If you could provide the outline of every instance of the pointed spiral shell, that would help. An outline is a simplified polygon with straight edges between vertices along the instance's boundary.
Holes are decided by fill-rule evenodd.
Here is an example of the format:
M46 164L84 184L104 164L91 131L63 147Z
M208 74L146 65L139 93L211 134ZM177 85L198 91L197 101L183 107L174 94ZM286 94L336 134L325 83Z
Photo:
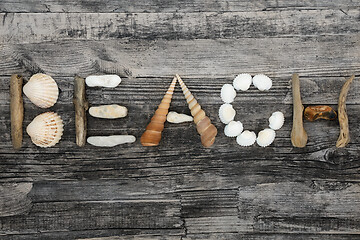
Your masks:
M206 115L204 111L198 103L178 74L176 76L181 87L184 95L188 104L191 114L194 118L194 121L197 127L197 130L201 137L201 141L204 147L209 147L214 143L216 135L217 135L217 131L216 127L212 124L210 120Z
M155 112L155 113L151 119L150 123L148 124L145 131L141 137L140 141L143 146L157 146L159 143L161 139L161 134L164 128L164 123L166 120L170 104L174 90L177 78L175 76L169 87L158 108Z

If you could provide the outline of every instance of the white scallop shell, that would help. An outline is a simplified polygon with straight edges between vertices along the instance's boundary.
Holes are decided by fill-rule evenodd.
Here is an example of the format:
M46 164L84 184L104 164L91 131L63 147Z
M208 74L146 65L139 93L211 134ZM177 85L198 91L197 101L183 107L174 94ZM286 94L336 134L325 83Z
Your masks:
M136 140L135 136L131 135L113 135L111 136L94 136L87 138L87 142L92 145L102 147L113 147L120 144L131 143L135 142Z
M274 130L278 130L283 126L284 122L284 114L282 112L278 111L273 113L269 119L269 127Z
M252 78L250 74L242 73L244 74L240 74L236 77L235 78L233 82L233 85L236 90L240 90L244 91L248 90L252 82Z
M256 74L253 78L253 82L254 86L258 88L261 91L269 90L272 86L272 81L268 76L261 74L257 75Z
M193 121L193 117L190 116L185 114L182 114L172 111L168 113L167 117L167 121L171 123L176 123L189 122Z
M231 104L226 103L222 105L221 106L219 109L219 117L221 121L222 122L226 124L227 124L233 120L236 114L236 112L232 106Z
M270 145L275 139L276 134L274 130L272 129L266 128L258 133L258 136L256 140L258 145L262 147L265 147Z
M95 87L97 86L102 87L106 87L110 88L113 87L117 87L121 82L121 78L117 75L92 75L87 77L86 78L86 82L87 86L91 87Z
M238 136L237 136L236 140L239 145L244 146L249 146L254 144L256 140L256 134L252 131L245 130Z
M24 94L37 106L43 108L48 108L54 105L56 102L58 98L59 92L58 87L54 79L50 76L45 74L39 73L34 75L33 75L25 85L24 84L23 90Z
M229 103L233 102L236 96L236 92L234 88L231 84L224 84L221 90L221 98L225 103Z
M225 126L224 131L225 135L229 137L235 137L239 135L243 130L243 124L239 121L231 121L230 123Z
M46 112L41 114L34 118L30 124L28 125L26 130L28 134L31 138L32 142L36 145L44 148L53 146L60 141L63 131L63 122L59 115L53 112Z

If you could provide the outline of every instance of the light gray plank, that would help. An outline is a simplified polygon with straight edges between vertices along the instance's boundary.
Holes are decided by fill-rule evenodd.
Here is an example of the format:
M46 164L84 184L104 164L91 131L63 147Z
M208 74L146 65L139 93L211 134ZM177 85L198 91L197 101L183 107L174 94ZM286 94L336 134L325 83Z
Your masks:
M31 207L31 200L27 197L32 188L32 183L21 182L19 183L8 183L0 184L0 218L3 217L12 216L25 213L29 211Z

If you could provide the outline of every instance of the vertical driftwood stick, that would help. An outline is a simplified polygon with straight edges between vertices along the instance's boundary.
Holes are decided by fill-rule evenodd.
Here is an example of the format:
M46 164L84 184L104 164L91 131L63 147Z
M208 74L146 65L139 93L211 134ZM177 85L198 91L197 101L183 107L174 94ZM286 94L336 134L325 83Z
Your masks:
M11 76L10 83L10 101L11 123L11 133L13 148L16 149L20 149L22 145L23 132L22 128L24 112L22 92L23 77L19 75L15 74Z
M345 146L349 143L350 139L348 122L348 118L346 110L346 102L347 94L349 90L351 84L355 76L353 74L344 84L342 88L339 96L338 107L338 116L340 128L340 133L338 139L336 143L336 147L340 148Z
M73 101L75 108L75 116L76 138L76 143L78 146L83 147L84 146L86 142L87 122L86 116L86 112L88 108L88 103L86 99L85 83L85 79L78 76L75 76L74 85L74 96Z
M304 108L301 101L300 86L299 78L298 74L293 74L292 79L292 83L293 105L293 125L291 135L291 141L293 146L296 147L301 147L299 148L305 147L308 137L306 132L303 126L303 110Z

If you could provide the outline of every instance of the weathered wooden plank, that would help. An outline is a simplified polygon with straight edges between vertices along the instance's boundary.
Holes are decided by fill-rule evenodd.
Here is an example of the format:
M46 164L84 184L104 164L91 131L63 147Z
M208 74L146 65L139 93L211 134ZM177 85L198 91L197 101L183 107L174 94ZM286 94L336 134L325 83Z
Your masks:
M0 27L0 43L32 43L67 39L78 40L103 40L128 38L133 39L211 39L239 39L244 38L306 36L346 34L358 34L360 30L358 17L360 9L349 9L346 14L338 10L297 10L269 12L265 11L260 12L190 13L139 13L135 14L125 13L46 13L42 14L30 13L0 13L0 19L3 19L3 23Z
M359 2L349 0L343 1L339 0L333 1L320 0L316 1L307 1L305 0L291 1L282 0L278 1L273 0L267 1L248 1L244 0L238 1L234 0L222 1L211 0L203 1L195 0L197 1L188 0L178 1L174 0L150 1L145 0L131 1L124 1L108 0L105 5L102 0L80 1L70 0L66 1L58 0L27 0L23 1L9 0L4 0L0 2L0 12L126 12L192 12L215 11L223 12L224 11L260 11L275 10L287 8L296 9L326 9L330 8L335 9L346 9L358 7L360 6Z
M359 54L360 50L359 40L360 34L351 36L320 36L305 38L280 38L246 39L198 40L165 41L165 40L150 41L110 40L105 42L93 41L64 41L53 43L10 45L0 45L0 57L4 60L0 62L0 71L2 75L27 72L33 73L41 71L51 75L72 76L76 74L85 75L96 73L114 73L124 77L166 77L171 78L176 72L185 79L190 78L210 78L233 77L241 72L258 73L268 74L273 77L289 77L292 73L296 72L303 76L347 76L360 74Z
M277 233L213 233L187 234L186 237L182 238L184 240L194 240L198 239L215 240L236 240L240 239L247 240L274 240L272 239L281 240L302 240L304 239L321 240L325 239L330 240L336 240L340 239L345 240L356 240L359 238L358 234L354 233L343 234L339 233L315 233L317 234L309 233L311 234L305 233L282 233Z
M26 213L31 207L31 202L27 195L31 191L32 187L32 183L9 183L7 184L0 184L0 218L3 217L16 215Z

